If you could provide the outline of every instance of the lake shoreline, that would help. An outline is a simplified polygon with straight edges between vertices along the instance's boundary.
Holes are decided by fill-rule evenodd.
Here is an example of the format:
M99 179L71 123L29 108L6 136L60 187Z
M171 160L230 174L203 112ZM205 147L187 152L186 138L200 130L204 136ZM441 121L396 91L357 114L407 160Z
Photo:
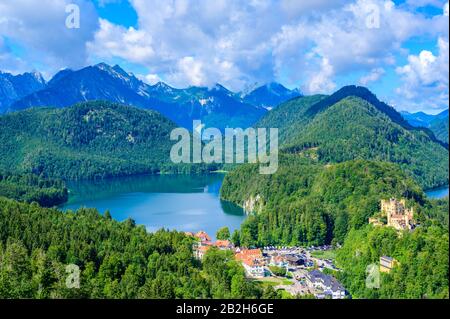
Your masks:
M184 174L135 176L93 181L71 182L68 186L71 190L68 202L58 207L63 211L74 211L80 208L95 208L101 213L108 211L116 221L122 221L131 218L138 224L145 226L148 231L152 232L162 228L171 230L195 232L202 230L206 231L213 238L217 230L225 226L229 227L230 231L239 229L246 216L241 208L234 204L220 199L220 188L225 175L221 173L188 175Z
M445 185L447 186L442 186L426 190L424 190L424 191L428 198L433 199L442 199L449 196L449 185Z

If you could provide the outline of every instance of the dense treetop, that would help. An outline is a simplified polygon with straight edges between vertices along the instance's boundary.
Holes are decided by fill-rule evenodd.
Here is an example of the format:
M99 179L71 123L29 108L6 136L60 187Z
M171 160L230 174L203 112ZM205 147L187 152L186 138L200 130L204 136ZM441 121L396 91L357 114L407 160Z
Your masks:
M60 180L51 180L42 178L32 174L13 174L2 172L0 170L0 196L2 196L30 203L32 202L36 202L42 206L47 207L55 206L64 203L68 198L68 191L64 183Z
M252 283L245 280L243 267L232 258L231 253L212 249L201 263L193 258L192 248L193 240L182 233L162 230L149 234L143 226L136 226L133 220L129 219L123 222L112 221L109 214L101 215L94 209L81 209L76 212L63 213L57 210L42 208L36 204L21 203L0 197L0 298L255 298L261 295L260 289ZM66 266L70 264L77 265L81 272L80 289L69 289L66 285Z
M255 214L247 219L241 227L241 242L247 245L257 245L280 244L291 245L308 244L319 245L334 242L342 243L348 231L352 228L359 228L366 224L369 218L380 210L380 200L393 197L410 199L412 205L420 206L425 203L424 195L420 187L396 165L390 163L359 160L324 166L305 158L300 158L296 155L284 155L281 159L280 168L275 175L262 175L258 173L257 165L248 165L240 167L226 176L221 191L222 198L244 206L250 201L259 198L254 206Z
M343 271L336 274L354 298L448 298L448 198L441 200L428 200L417 183L401 170L399 166L392 163L358 160L323 166L308 158L297 155L283 155L279 171L272 176L260 175L256 165L241 166L226 176L221 192L222 197L247 208L251 202L252 211L241 227L240 233L233 234L233 241L245 246L288 245L316 245L340 243L344 247L338 250L337 264ZM407 199L407 207L414 207L414 220L420 225L412 232L405 231L401 234L390 227L375 227L368 224L369 217L380 214L380 200L392 197ZM370 289L366 288L367 267L373 263L378 270L379 257L385 255L391 256L401 263L390 275L381 274L381 289Z
M195 167L188 165L173 165L170 159L170 149L174 142L170 140L170 132L176 125L159 114L159 113L111 103L98 101L78 104L65 109L34 109L8 114L0 117L0 169L24 172L64 179L86 179L147 173L170 172L191 172L207 169L204 167Z
M352 294L353 298L380 298L387 299L410 298L418 299L441 298L449 298L449 244L448 227L443 227L438 223L428 221L411 233L406 232L400 237L393 228L382 228L369 225L359 230L351 230L347 237L343 246L337 253L337 264L345 270L339 273L338 277ZM389 274L380 273L380 283L379 288L375 289L366 286L369 265L374 265L377 272L380 256L389 256L395 259L398 263ZM448 204L446 213L448 216Z

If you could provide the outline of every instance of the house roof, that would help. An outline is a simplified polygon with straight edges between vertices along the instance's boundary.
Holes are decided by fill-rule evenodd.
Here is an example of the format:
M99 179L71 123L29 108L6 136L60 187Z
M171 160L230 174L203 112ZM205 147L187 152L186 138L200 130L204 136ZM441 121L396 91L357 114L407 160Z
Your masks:
M259 259L255 259L250 257L246 257L246 258L241 259L241 262L251 267L262 266L264 265L263 261Z
M231 245L230 241L226 240L217 240L214 245L217 247L230 247Z
M255 259L258 259L263 257L260 249L244 249L235 254L236 259L242 259L246 258L251 257Z
M336 280L333 276L327 275L318 270L311 270L313 271L309 272L306 276L310 281L314 283L318 282L322 282L324 286L330 289L334 292L338 291L339 290L344 290L343 286Z
M240 261L252 267L255 266L259 266L263 265L262 258L263 258L262 253L260 249L245 249L238 252L235 255L236 260Z
M380 259L385 260L391 262L394 260L392 257L386 256L381 256Z
M285 260L282 256L276 255L278 256L274 256L273 259L274 262L284 262Z
M211 239L209 235L205 232L204 231L200 231L196 233L195 236L196 237L203 241L211 241Z

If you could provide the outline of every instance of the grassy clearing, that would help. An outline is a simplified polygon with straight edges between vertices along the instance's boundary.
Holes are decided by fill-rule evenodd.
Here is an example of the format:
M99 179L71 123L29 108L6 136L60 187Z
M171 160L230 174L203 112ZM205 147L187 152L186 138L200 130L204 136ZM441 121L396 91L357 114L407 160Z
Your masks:
M266 278L262 278L255 281L260 284L264 287L268 286L272 286L272 287L280 285L291 285L294 283L288 279L284 278L272 277L264 277Z
M328 250L324 251L319 250L311 252L311 256L315 258L324 259L328 259L335 260L336 256L336 251L334 250Z

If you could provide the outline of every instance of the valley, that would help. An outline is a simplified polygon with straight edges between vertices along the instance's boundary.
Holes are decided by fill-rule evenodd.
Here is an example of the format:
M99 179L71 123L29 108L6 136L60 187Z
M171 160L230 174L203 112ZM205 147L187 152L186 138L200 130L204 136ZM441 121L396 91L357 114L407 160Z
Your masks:
M329 95L304 96L297 90L290 90L273 82L246 93L234 93L219 84L209 88L195 87L176 89L162 83L149 86L117 66L98 64L75 71L63 70L47 83L40 82L37 75L24 78L41 83L32 87L33 92L19 93L19 87L4 100L0 120L0 253L11 266L0 266L0 296L36 298L86 297L91 298L337 298L448 298L448 263L448 145L432 127L415 125L364 87L346 86ZM172 148L171 132L180 126L192 129L192 118L220 132L230 127L278 128L280 149L276 154L279 161L274 174L260 174L259 163L174 163L169 156ZM382 200L404 203L414 211L414 227L396 229L381 217ZM399 261L391 273L381 275L382 288L376 291L365 286L366 266L379 264L383 259ZM76 292L63 288L63 278L57 274L67 263L81 267L84 289ZM282 271L293 255L307 259L301 268L291 263L289 272ZM14 271L21 264L27 265L25 273ZM272 279L259 279L263 269ZM327 286L317 288L319 280L327 281ZM10 87L15 80L3 75Z
M449 116L448 109L435 115L431 115L421 112L413 113L405 112L401 112L402 116L412 125L416 127L420 127L429 128L435 135L438 139L448 144L449 128Z
M376 299L383 316L397 312L406 318L420 307L435 310L435 304L450 301L449 190L449 0L254 0L250 1L164 0L0 0L0 301L3 313L29 311L36 315L88 315L83 303L124 318L136 310L152 317L259 318L308 317L308 309L314 316L361 315L354 307Z

